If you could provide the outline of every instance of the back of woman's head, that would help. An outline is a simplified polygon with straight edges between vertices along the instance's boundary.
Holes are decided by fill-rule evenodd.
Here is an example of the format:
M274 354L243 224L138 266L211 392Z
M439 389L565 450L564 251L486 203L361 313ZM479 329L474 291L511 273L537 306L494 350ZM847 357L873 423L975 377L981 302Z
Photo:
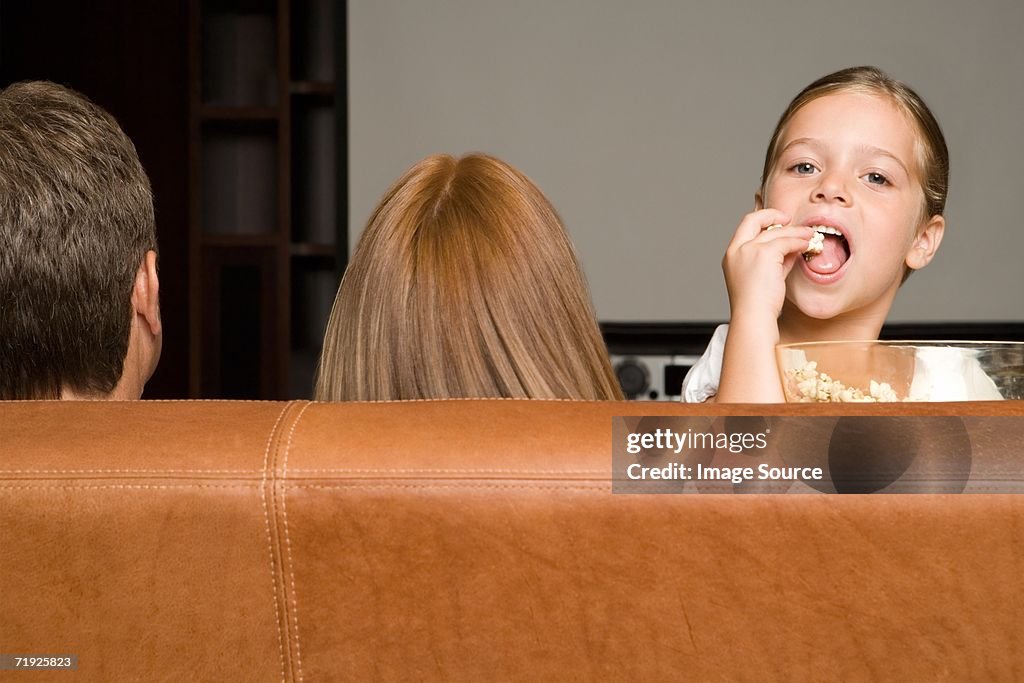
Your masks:
M364 231L339 289L327 328L316 388L318 400L371 400L474 397L613 399L621 398L593 312L586 283L570 241L552 205L529 179L507 164L490 156L475 154L458 159L441 155L429 157L409 169L384 196Z

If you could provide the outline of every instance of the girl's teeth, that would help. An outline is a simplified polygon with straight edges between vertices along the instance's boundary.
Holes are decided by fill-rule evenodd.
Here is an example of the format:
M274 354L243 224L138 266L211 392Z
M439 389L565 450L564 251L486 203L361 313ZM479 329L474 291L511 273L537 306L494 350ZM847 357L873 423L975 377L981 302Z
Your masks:
M809 226L814 230L819 233L831 234L833 235L842 236L842 232L837 229L830 226L817 225L815 226Z

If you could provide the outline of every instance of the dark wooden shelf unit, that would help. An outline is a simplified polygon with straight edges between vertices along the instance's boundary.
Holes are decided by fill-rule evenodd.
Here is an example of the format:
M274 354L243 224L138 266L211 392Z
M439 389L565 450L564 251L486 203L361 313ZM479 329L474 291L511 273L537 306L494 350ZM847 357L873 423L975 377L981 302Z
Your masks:
M323 332L339 278L347 261L344 172L337 169L345 136L345 113L338 111L336 72L344 77L344 2L337 0L190 0L190 316L190 396L209 398L287 399L309 397Z

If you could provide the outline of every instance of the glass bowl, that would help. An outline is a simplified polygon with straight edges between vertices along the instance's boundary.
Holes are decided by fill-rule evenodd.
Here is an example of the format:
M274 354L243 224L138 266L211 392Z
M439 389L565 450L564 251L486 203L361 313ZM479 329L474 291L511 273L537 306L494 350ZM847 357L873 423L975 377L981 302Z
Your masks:
M912 341L829 341L778 345L775 350L786 402L966 401L983 400L1024 399L1024 342Z

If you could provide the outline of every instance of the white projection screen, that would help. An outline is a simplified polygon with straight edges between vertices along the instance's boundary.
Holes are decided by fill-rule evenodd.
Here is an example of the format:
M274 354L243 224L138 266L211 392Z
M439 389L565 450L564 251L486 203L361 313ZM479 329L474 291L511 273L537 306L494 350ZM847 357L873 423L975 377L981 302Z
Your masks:
M944 129L952 156L946 237L935 261L905 284L889 319L895 321L1024 321L1024 276L1018 262L1024 252L1021 200L1024 192L1024 3L989 0L976 2L795 0L783 3L572 0L507 2L466 0L353 0L348 3L348 59L350 238L353 247L376 201L404 169L430 153L484 151L507 160L531 177L551 199L564 219L586 270L599 318L605 321L714 321L728 318L728 302L719 264L725 247L741 216L751 209L769 136L788 100L815 78L848 65L874 64L914 87L931 106Z

